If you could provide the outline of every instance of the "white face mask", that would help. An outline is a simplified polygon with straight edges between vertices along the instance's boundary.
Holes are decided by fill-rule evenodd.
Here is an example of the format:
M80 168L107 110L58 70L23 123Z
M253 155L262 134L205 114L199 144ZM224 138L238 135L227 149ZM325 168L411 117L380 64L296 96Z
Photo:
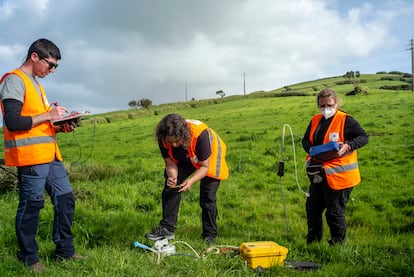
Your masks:
M325 108L320 108L321 115L322 114L325 118L326 119L327 119L331 117L335 114L336 110L335 108L329 107L323 107Z

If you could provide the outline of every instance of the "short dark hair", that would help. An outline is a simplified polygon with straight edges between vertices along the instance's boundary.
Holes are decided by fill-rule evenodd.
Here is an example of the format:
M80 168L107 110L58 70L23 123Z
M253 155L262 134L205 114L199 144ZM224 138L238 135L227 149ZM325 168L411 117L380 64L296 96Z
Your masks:
M51 41L47 39L43 38L41 38L32 43L32 44L28 50L28 53L26 59L27 60L31 57L32 53L36 53L38 54L40 58L47 58L51 57L57 59L55 60L60 60L61 58L61 54L59 48Z

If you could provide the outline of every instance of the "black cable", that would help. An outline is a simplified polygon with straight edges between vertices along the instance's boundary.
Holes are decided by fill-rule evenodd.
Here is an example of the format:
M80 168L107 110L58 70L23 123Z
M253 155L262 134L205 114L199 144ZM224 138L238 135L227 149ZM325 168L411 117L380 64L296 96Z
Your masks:
M78 146L79 150L79 155L77 160L73 162L71 162L71 167L77 165L75 166L80 166L90 159L92 156L94 148L94 141L96 133L96 121L94 121L94 126L92 138L91 147L89 154L85 160L81 161L82 157L82 147L80 143L75 134L75 131L73 131L73 137Z

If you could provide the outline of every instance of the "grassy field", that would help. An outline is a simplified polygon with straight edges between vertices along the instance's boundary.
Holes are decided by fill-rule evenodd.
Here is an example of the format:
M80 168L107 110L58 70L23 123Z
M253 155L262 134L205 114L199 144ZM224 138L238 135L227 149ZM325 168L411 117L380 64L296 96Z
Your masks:
M41 261L49 268L42 276L253 276L257 275L234 250L218 254L209 251L203 258L198 256L210 247L201 240L201 211L198 205L198 191L196 187L183 195L175 243L177 254L158 261L155 253L132 247L134 240L152 247L153 243L143 237L161 218L161 192L163 184L163 164L154 136L154 127L166 113L179 113L188 118L202 120L219 133L227 144L230 179L223 181L218 193L219 227L218 247L237 246L244 242L273 241L289 249L288 260L316 262L321 266L318 270L304 273L285 266L276 266L264 272L266 276L414 276L414 270L414 169L414 92L381 90L379 86L402 83L381 80L382 74L361 75L366 82L360 85L370 88L368 94L345 96L354 86L335 84L345 79L340 77L323 79L295 85L269 92L257 92L247 95L161 105L142 110L128 110L88 117L73 134L59 134L58 139L77 199L74 230L77 253L87 256L87 260L58 263L51 260L54 247L51 236L53 208L48 199L42 212L38 237ZM347 209L348 237L345 244L332 247L328 245L329 231L326 227L325 238L320 244L306 245L305 192L309 185L303 169L305 154L301 146L301 140L312 115L318 112L314 94L327 85L338 91L343 101L342 109L355 117L369 134L370 138L368 145L358 151L362 182L353 191ZM0 218L0 276L30 276L31 272L15 259L17 247L14 231L14 218L18 200L16 192L8 190L0 195L2 214ZM285 176L277 176L277 165L280 160L285 161ZM287 212L285 217L282 191ZM288 93L292 96L279 97Z

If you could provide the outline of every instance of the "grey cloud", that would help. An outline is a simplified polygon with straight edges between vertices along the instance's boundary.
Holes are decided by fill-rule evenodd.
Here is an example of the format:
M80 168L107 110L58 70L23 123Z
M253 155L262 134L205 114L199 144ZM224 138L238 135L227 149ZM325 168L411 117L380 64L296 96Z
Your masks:
M374 2L319 0L287 1L261 0L200 1L188 0L117 1L113 0L71 0L51 1L10 0L0 3L0 11L7 15L0 18L3 32L0 38L0 68L3 73L20 64L30 43L40 37L46 37L60 45L63 57L57 72L43 80L49 97L57 99L72 110L90 110L95 113L128 108L127 103L132 99L149 98L156 104L185 100L185 85L188 92L188 99L215 98L215 91L222 89L229 95L243 93L243 73L246 73L246 91L269 90L297 82L341 74L350 70L372 73L378 70L403 70L408 67L386 69L390 61L380 59L382 50L393 51L403 42L399 30L405 31L402 35L409 35L410 28L398 28L406 17L397 17L402 13L414 9L408 0L402 1L402 6L388 6L388 1L370 4Z

